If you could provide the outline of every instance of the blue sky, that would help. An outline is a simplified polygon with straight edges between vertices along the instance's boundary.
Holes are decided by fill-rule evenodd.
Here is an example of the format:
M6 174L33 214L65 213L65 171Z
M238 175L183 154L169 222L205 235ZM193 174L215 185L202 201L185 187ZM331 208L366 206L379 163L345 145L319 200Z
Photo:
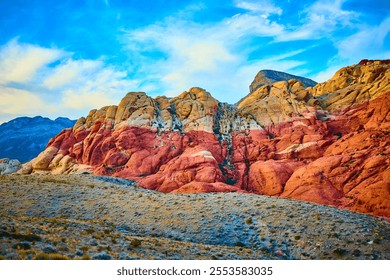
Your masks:
M248 93L249 84L260 69L272 69L308 77L321 82L331 77L335 71L341 67L357 63L362 59L390 59L390 2L383 0L331 0L323 1L221 0L197 1L87 0L1 0L0 5L0 123L21 116L43 115L53 118L60 116L75 118L86 115L91 109L118 103L128 91L144 91L153 96L164 95L173 97L195 85L204 88L220 101L235 103Z

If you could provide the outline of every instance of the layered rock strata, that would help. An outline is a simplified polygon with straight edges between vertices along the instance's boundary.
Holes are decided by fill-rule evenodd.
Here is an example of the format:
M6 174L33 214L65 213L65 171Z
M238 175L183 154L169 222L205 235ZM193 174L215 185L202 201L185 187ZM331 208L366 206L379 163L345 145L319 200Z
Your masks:
M387 61L365 61L360 64L342 68L327 82L308 88L301 82L293 79L260 86L235 106L219 102L203 89L194 87L172 99L161 97L152 98L141 92L129 92L117 106L108 106L90 112L86 118L80 118L73 128L65 130L51 140L44 151L21 170L25 173L38 172L65 173L84 172L133 179L142 187L159 191L181 193L238 191L291 198L340 207L390 218L390 142L390 66Z

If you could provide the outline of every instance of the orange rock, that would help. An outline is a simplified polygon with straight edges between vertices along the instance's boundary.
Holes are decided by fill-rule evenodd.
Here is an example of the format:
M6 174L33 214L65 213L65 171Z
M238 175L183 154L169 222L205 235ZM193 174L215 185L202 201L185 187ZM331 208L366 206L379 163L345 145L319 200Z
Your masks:
M186 184L179 188L171 192L174 193L200 193L219 192L244 192L244 191L236 187L228 185L220 182L212 183L191 182L191 183Z
M294 161L281 161L270 160L266 161L259 161L255 163L250 166L249 177L249 185L252 191L259 194L270 195L268 196L280 195L283 191L286 183L295 170L304 165L304 162Z
M308 89L295 80L283 81L259 87L234 106L218 102L204 89L192 88L175 98L158 97L153 98L139 92L128 93L117 106L107 106L97 110L91 110L87 117L79 119L73 128L63 131L51 140L44 151L22 169L22 173L37 172L68 173L89 171L96 174L126 178L136 180L140 186L158 191L180 193L242 191L302 200L331 205L390 218L390 172L390 92L388 80L390 72L388 63L367 61L361 64L341 69L331 80Z

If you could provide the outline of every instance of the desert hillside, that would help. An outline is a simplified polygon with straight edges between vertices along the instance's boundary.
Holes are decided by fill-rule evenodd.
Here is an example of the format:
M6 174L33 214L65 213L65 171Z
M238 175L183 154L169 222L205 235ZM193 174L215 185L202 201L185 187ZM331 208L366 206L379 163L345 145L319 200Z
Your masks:
M153 191L133 186L134 182L122 179L82 174L76 175L15 175L0 176L0 235L1 241L0 258L7 259L390 259L390 224L383 219L340 209L297 201L251 194L233 193L172 194Z

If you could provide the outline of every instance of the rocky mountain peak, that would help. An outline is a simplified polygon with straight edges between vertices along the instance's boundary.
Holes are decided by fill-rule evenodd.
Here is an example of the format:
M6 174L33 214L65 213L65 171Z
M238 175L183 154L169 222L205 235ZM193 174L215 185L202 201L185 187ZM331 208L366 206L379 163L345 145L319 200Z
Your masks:
M312 87L318 84L314 81L310 79L290 74L283 72L272 70L262 70L257 73L249 88L250 89L250 93L254 92L255 90L264 85L271 85L276 82L283 81L288 81L292 79L296 80L301 82L305 88L308 87Z

